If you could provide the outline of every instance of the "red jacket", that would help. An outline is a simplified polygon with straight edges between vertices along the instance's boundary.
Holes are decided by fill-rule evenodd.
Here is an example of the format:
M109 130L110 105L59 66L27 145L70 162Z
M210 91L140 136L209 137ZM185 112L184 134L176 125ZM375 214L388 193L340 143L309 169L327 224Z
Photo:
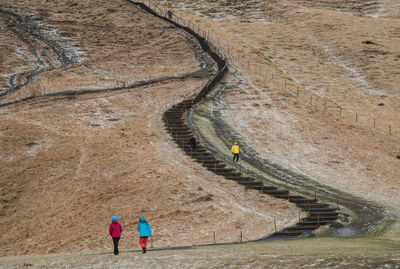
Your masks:
M109 232L112 237L120 237L122 232L122 227L120 223L116 220L117 221L113 221L110 225L109 228Z

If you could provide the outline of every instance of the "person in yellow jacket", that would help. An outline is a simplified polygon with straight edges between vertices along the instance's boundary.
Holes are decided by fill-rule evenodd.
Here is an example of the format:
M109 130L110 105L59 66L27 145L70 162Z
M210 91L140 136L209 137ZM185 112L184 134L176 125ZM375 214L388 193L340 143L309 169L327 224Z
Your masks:
M231 151L233 154L233 161L235 161L235 158L237 163L239 159L239 147L237 142L234 142L234 144L231 149Z

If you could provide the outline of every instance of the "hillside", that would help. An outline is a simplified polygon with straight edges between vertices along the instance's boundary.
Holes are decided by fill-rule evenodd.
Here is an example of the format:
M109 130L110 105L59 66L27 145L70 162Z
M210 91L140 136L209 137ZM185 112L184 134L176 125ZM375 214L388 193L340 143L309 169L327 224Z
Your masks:
M136 7L127 1L38 1L25 2L17 0L0 4L0 56L1 62L0 103L4 104L21 98L45 95L0 107L1 230L0 249L1 256L54 253L90 253L108 251L112 246L107 231L111 215L118 215L124 228L120 249L138 248L136 226L139 216L146 216L154 231L153 248L212 243L214 231L218 242L237 242L241 230L245 241L266 237L274 231L274 219L280 229L298 220L298 208L288 202L247 190L208 171L188 157L174 144L161 121L162 113L178 101L194 96L215 72L214 62L203 53L195 40L184 32ZM229 72L220 85L198 109L209 112L202 120L219 120L235 132L241 144L253 149L254 155L308 178L314 182L380 206L390 221L382 233L395 239L400 236L400 200L397 194L400 189L400 160L396 157L400 152L400 121L399 18L397 2L321 1L207 1L161 1L164 5L203 29L224 51L230 64ZM285 243L247 244L243 249L205 248L190 250L178 258L179 250L160 254L160 260L153 263L128 252L114 266L129 266L131 255L144 267L150 265L167 266L167 259L177 257L177 265L190 263L191 257L200 254L221 266L251 264L261 267L266 255L262 248L278 247L274 264L284 259L288 266L330 266L338 244L345 242L354 257L347 260L345 250L338 255L349 266L395 264L398 257L389 249L378 249L390 241L368 240L356 242L324 239L321 244L332 256L317 256L320 260L303 258L318 250L318 242L307 239L307 249L297 245L288 247ZM48 259L81 267L109 264L103 256L87 260L90 256L60 256L4 257L0 262L6 265L48 265ZM369 246L371 253L381 250L377 264L371 255L357 252L360 246ZM301 265L292 261L288 249L304 254ZM206 139L215 139L209 129L199 125L200 131L209 135ZM200 260L198 266L219 267ZM255 254L242 254L250 245ZM367 228L373 231L378 223L370 223ZM235 255L235 262L223 261L219 253L231 261ZM63 92L78 93L67 95L49 95ZM395 241L392 248L399 249Z
M244 232L246 240L265 237L274 231L274 219L280 228L295 222L298 217L298 210L287 202L249 191L208 171L185 156L171 140L161 121L162 112L179 100L197 93L213 73L212 63L201 54L195 41L183 32L155 18L125 1L92 1L88 4L77 1L52 1L45 5L40 1L14 1L1 5L2 19L2 55L9 61L2 61L3 92L9 93L2 98L3 102L41 89L41 93L50 93L91 89L109 89L113 91L67 96L45 96L0 108L1 204L1 227L0 252L2 256L42 253L105 251L112 247L107 228L112 215L118 215L124 228L121 249L138 248L136 226L139 216L146 216L154 230L153 247L178 246L213 242L213 231L218 242L234 242L239 240L240 230ZM145 81L145 86L135 87L137 81Z

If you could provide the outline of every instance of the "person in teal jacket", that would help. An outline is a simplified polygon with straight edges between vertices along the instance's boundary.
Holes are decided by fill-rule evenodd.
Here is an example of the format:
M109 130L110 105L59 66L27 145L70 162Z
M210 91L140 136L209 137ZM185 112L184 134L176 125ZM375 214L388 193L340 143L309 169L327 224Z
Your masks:
M150 226L146 221L144 217L140 217L139 223L138 224L137 229L139 232L139 236L140 238L139 243L142 249L142 253L146 253L147 243L148 237L151 236L152 236L152 232Z

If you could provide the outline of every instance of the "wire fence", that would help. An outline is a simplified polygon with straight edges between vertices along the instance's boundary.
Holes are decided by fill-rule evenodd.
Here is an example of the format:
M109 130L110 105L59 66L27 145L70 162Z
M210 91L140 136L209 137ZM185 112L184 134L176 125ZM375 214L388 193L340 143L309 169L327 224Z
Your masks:
M240 52L234 51L227 41L223 41L218 34L214 34L209 30L199 24L194 23L189 19L185 18L181 15L173 14L170 17L168 13L169 8L160 4L156 4L149 0L141 0L137 1L143 3L156 12L159 16L168 17L177 23L189 28L194 32L203 37L214 51L222 56L233 59L246 68L251 74L260 76L269 83L266 86L276 91L281 91L286 98L291 98L304 104L335 116L348 123L354 124L358 124L381 130L390 135L400 138L400 124L394 120L378 117L374 114L369 112L360 112L348 105L344 106L337 103L308 89L303 88L287 76L281 72L270 72L268 66L249 60L247 56L243 56ZM52 95L56 93L46 93L45 89L39 83L37 87L29 91L23 91L19 90L0 98L0 106L12 104L16 104L22 101L33 99L41 96ZM119 82L114 85L109 85L99 88L120 87ZM67 94L75 92L78 94L81 89L70 89Z
M268 81L268 87L276 91L281 91L286 98L291 98L306 105L311 108L316 109L322 112L331 114L350 124L357 124L380 130L389 135L400 138L400 124L394 119L385 118L381 116L377 116L371 112L359 111L350 104L346 105L341 105L332 100L318 94L309 89L303 88L282 72L272 72L268 71L271 67L249 60L247 55L244 55L237 51L234 51L229 42L223 40L218 34L214 34L208 29L185 18L181 15L172 14L171 19L178 23L191 29L207 40L212 48L218 53L237 62L246 68L248 72L254 75L262 76L264 80ZM146 4L161 15L167 17L169 8L155 3L149 0L141 0L140 2Z

